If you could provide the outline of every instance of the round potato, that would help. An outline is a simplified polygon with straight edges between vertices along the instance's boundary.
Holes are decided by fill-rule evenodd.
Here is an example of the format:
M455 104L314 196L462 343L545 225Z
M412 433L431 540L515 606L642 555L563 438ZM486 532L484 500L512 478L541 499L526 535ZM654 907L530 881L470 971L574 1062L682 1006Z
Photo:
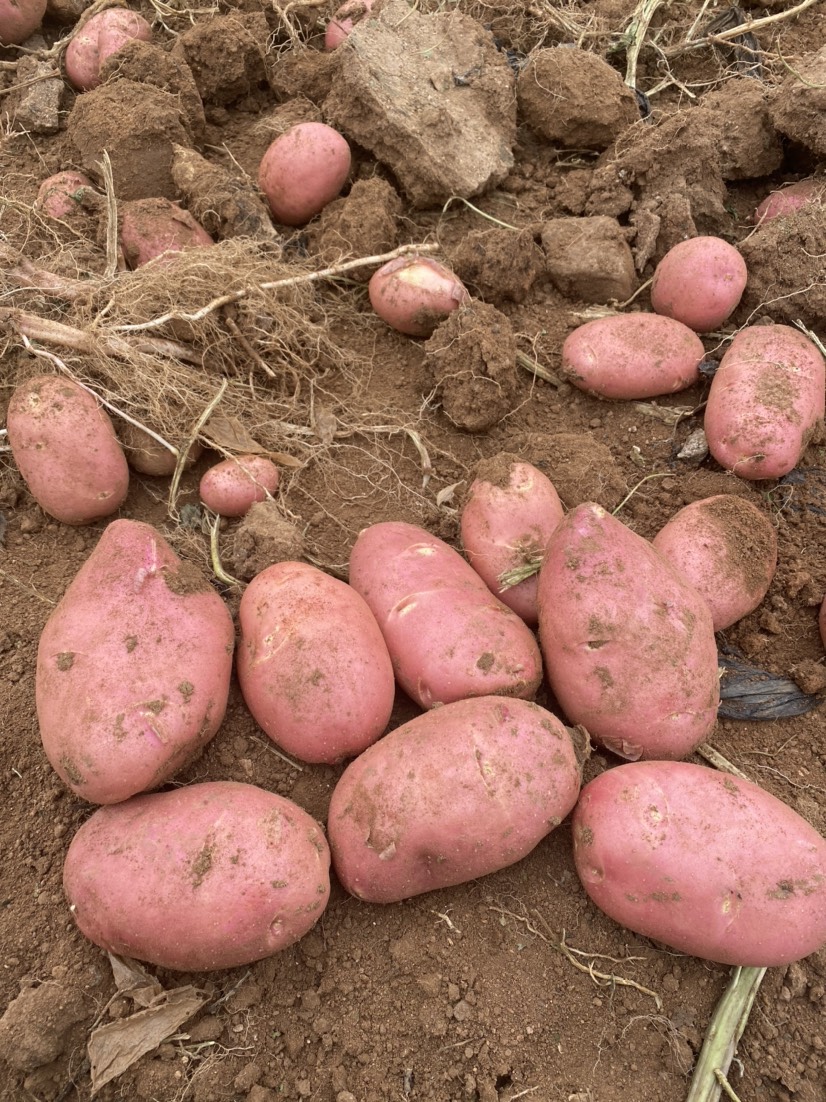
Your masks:
M36 207L52 218L62 220L69 219L81 209L75 197L81 188L93 188L92 180L83 173L69 170L58 173L49 177L42 182L37 194Z
M676 243L657 264L650 293L651 305L656 313L678 320L696 332L704 333L715 329L726 321L739 303L747 282L747 271L745 262L736 248L720 238L711 236L700 236Z
M527 701L483 697L445 705L399 727L348 765L333 793L328 818L328 832L336 873L346 890L367 902L388 903L490 874L523 858L567 815L576 801L582 779L571 734L554 715Z
M152 476L170 476L174 473L177 463L177 456L141 428L125 421L119 427L119 436L124 447L129 465L140 473ZM188 469L200 456L203 449L195 440L189 447L184 466Z
M754 967L779 967L806 956L826 944L826 841L796 812L755 784L699 765L670 762L648 762L623 765L604 772L584 787L573 816L574 856L578 874L588 895L601 910L625 927L682 952L724 964Z
M378 316L394 329L409 336L424 337L430 336L445 318L470 298L466 288L454 273L431 258L413 254L396 258L386 263L373 274L367 287L371 304Z
M47 0L0 0L0 46L7 46L20 44L26 41L40 26L46 11Z
M608 399L641 399L673 393L693 385L699 378L699 366L704 357L704 348L698 335L679 321L652 313L633 313L616 315L589 321L569 334L563 345L561 370L570 382L589 393Z
M7 413L8 438L14 460L32 495L43 510L61 522L81 526L114 513L126 498L129 480L128 466L110 419L92 394L71 380L55 375L36 376L19 385L12 394Z
M91 90L99 85L101 64L133 39L149 42L153 39L151 26L143 17L131 10L122 8L108 8L92 16L72 38L65 52L66 75L73 86L80 91Z
M304 811L288 799L249 784L221 781L191 785L167 792L138 796L116 806L97 810L73 837L64 863L63 882L70 909L81 932L104 950L171 969L190 972L233 968L265 958L296 942L317 922L328 902L330 854L321 827Z
M174 260L174 254L186 248L211 246L215 243L212 238L186 209L165 198L149 198L129 201L121 205L120 241L125 259L133 270L153 260L157 263L169 263Z
M214 512L227 517L244 516L255 503L266 500L277 488L280 476L277 466L268 458L258 455L247 455L228 459L214 465L205 472L200 481L199 494L203 503Z
M258 181L276 221L284 225L299 226L309 221L340 193L349 175L351 162L350 148L345 138L335 130L319 121L296 124L280 136L269 146L260 164Z

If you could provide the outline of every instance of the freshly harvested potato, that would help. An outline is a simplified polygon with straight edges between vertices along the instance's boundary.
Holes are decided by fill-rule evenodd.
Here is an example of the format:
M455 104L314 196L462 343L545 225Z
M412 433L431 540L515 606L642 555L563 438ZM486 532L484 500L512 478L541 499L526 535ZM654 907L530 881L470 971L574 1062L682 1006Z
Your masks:
M75 197L80 189L93 187L91 179L83 173L69 170L60 172L45 179L39 187L35 206L51 218L63 220L70 218L81 209Z
M694 764L661 761L627 764L606 771L584 787L573 816L574 857L580 880L592 901L615 921L641 935L655 939L680 952L724 964L755 967L781 966L804 957L826 944L826 840L790 807L749 781Z
M657 314L635 313L610 316L587 322L573 331L563 343L561 370L570 382L589 393L608 399L641 399L673 393L693 385L699 378L699 366L704 357L704 347L698 335L680 322Z
M753 220L755 224L761 225L778 217L785 217L811 205L821 205L826 197L826 177L805 179L787 187L773 191L759 204L754 213Z
M64 890L80 932L104 950L171 969L190 972L234 968L274 954L299 940L320 918L329 898L329 849L320 826L304 810L286 798L249 784L221 781L196 784L166 792L136 796L116 806L98 809L83 825L70 843L63 870Z
M824 390L826 369L823 357L813 342L796 329L785 325L756 325L739 330L725 354L712 381L705 413L704 426L710 452L720 465L745 479L754 480L780 478L796 466L815 428L825 414Z
M110 419L92 394L70 379L54 375L32 377L16 388L10 400L7 416L8 439L14 460L32 495L45 512L65 524L82 525L113 514L127 497L129 476L128 467Z
M18 45L26 41L40 26L46 11L47 0L0 0L0 46Z
M454 273L430 257L412 254L389 261L376 271L369 281L368 292L371 304L377 315L394 329L409 336L428 337L445 318L470 298L466 288Z
M519 861L559 824L575 804L582 779L571 735L555 716L530 702L488 696L452 703L418 717L391 732L347 767L333 793L328 816L328 834L336 872L344 888L360 899L376 903L389 903L477 878Z
M364 598L378 622L391 656L398 684L425 709L467 698L492 694L532 698L541 681L541 656L532 632L518 616L492 595L482 579L452 547L417 526L401 522L382 522L361 531L350 556L350 583Z
M667 252L656 267L650 293L652 309L657 313L678 320L696 332L703 333L713 330L725 322L739 303L747 282L746 264L738 250L723 239L712 236L699 236L677 243Z
M538 622L537 590L538 578L536 573L508 587L503 586L502 575L534 564L544 553L550 535L564 517L563 507L553 484L542 471L515 455L501 453L491 459L479 462L462 511L460 522L462 543L470 563L494 594L532 627Z
M244 591L239 610L241 637L236 668L244 698L254 718L275 743L301 760L317 763L334 763L359 753L381 736L392 712L395 685L392 664L378 624L364 600L352 587L308 564L281 561L261 571Z
M539 618L540 640L550 686L570 722L584 725L594 739L629 760L659 758L678 759L687 756L705 739L715 722L719 698L718 660L711 614L702 596L650 544L596 504L585 503L572 510L551 535L539 577Z
M186 248L210 246L214 244L213 239L186 209L165 198L149 198L128 201L121 205L120 243L126 260L132 270L153 260L157 263L168 263L174 260L174 256L164 255L177 253Z
M765 596L773 578L777 562L777 539L774 527L766 516L751 503L735 495L724 494L693 502L670 519L652 541L653 545L702 595L710 609L715 632L725 629L758 607Z
M361 20L369 17L375 0L347 0L334 14L326 28L324 46L327 51L335 50L349 35L352 30Z
M214 512L227 517L244 516L255 503L266 500L277 488L280 476L277 466L268 458L258 455L246 455L228 459L214 465L205 472L200 481L199 495L203 503Z
M321 122L306 122L297 124L278 137L268 148L259 167L258 183L268 201L274 219L283 225L300 226L309 221L340 193L349 175L351 162L350 148L345 138L335 130Z
M136 12L122 8L108 8L91 17L70 41L65 54L66 75L73 86L80 91L90 90L100 85L100 70L104 61L134 39L151 42L152 32L150 24Z
M119 428L119 436L124 447L129 465L140 473L152 476L170 476L174 473L177 463L177 457L144 430L124 420ZM184 468L189 468L200 456L203 450L199 442L195 441L189 446Z
M46 755L61 779L79 796L92 803L110 804L160 785L197 754L219 729L227 705L234 641L233 621L224 603L196 567L181 561L154 527L129 519L111 522L44 626L38 646L35 693L41 737Z

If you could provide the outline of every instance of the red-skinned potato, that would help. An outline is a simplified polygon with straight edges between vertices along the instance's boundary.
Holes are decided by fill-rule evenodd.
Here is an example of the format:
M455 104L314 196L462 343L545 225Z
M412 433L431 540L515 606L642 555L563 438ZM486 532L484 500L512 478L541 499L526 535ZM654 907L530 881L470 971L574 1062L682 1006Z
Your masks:
M571 735L556 717L533 703L496 697L483 697L445 705L399 727L348 765L333 793L328 816L328 833L336 873L344 888L361 899L373 903L389 903L492 873L525 857L572 810L580 788L580 770Z
M352 587L307 564L282 561L259 572L244 592L239 611L241 634L237 663L238 676L245 702L257 723L281 749L305 761L331 764L360 753L382 735L393 708L395 684L392 664L379 627L366 603Z
M419 337L428 337L447 316L470 298L467 290L455 274L429 257L412 254L388 262L376 271L368 283L368 293L373 310L391 327L404 334Z
M710 388L704 421L704 426L710 452L720 465L745 479L756 480L781 478L796 466L815 428L824 416L824 388L826 381L826 368L823 357L813 342L796 329L785 325L760 325L744 328L737 334L723 357Z
M233 968L265 958L293 944L316 923L328 902L330 854L321 826L291 800L249 784L221 781L193 785L166 792L137 796L116 806L99 809L82 825L69 846L63 870L64 890L80 932L104 950L171 969L189 972Z
M46 755L61 779L79 796L92 803L110 804L160 785L197 754L218 730L226 709L232 665L234 634L231 616L217 593L193 565L181 561L154 527L129 519L111 522L44 626L38 649L35 694L40 733Z
M568 380L582 390L608 399L642 399L673 393L693 385L699 378L699 366L704 357L704 348L698 335L680 322L656 314L635 313L615 315L590 321L574 330L563 343L561 370Z
M280 478L278 467L270 460L258 454L230 458L214 465L205 472L200 481L199 494L203 503L214 512L227 517L238 517L246 514L254 503L262 501L275 492Z
M821 205L826 197L826 178L809 178L770 193L756 208L753 218L755 224L761 225L778 217L785 217L811 205Z
M370 15L374 0L347 0L334 14L327 26L325 33L325 50L330 51L335 49L345 40L356 25Z
M543 556L550 535L564 517L563 507L552 482L537 468L513 455L503 453L477 465L476 472L461 513L460 523L462 543L469 562L496 596L530 625L536 625L538 618L537 594L538 578L536 573L509 587L503 587L502 575L534 563Z
M18 45L26 41L40 26L46 11L46 0L0 0L0 46Z
M470 697L495 694L532 698L541 680L541 658L534 636L522 620L492 595L482 579L455 549L417 526L401 522L380 522L361 531L350 555L350 584L363 596L379 624L392 660L397 680L406 693L426 709Z
M674 515L656 535L651 544L702 594L710 609L715 632L723 630L757 608L767 593L775 572L777 561L777 535L769 519L751 503L735 495L725 494L693 502Z
M186 248L211 246L215 243L212 238L188 211L177 204L164 198L150 198L128 201L121 205L120 243L127 263L133 270L153 260L157 263L174 263L174 254Z
M12 394L7 415L8 438L14 460L32 495L45 512L66 524L82 525L113 514L126 499L129 477L128 466L110 419L93 395L71 380L58 376L38 376L23 382Z
M39 188L35 205L51 218L64 220L73 216L80 208L75 196L81 188L93 188L92 180L83 173L67 170L49 177L43 181Z
M665 255L656 267L650 293L652 307L656 313L678 320L696 332L704 333L715 329L727 320L738 304L746 285L747 273L745 262L736 248L721 238L710 236L700 236L677 243Z
M596 504L586 503L572 510L551 535L539 577L539 631L548 679L562 709L571 722L584 725L593 738L620 756L633 760L641 757L677 759L687 756L707 737L715 722L719 698L718 662L711 613L703 598L650 544Z
M573 816L574 860L584 888L594 903L615 921L641 935L653 938L676 950L723 964L756 967L781 966L804 957L826 944L826 840L790 807L749 781L694 764L661 761L627 764L606 771L584 787Z
M150 24L136 12L122 8L109 8L91 17L70 41L65 54L66 75L73 86L82 92L96 88L100 82L100 68L104 61L123 47L126 43L135 39L151 42L152 32Z
M259 166L258 183L268 202L275 220L284 225L303 226L340 194L350 172L351 154L347 140L334 129L319 121L296 124L270 144Z
M139 473L156 477L173 475L177 465L177 456L140 427L125 421L119 427L119 435L124 448L129 465ZM200 456L203 449L197 441L193 441L189 446L184 466L187 470Z

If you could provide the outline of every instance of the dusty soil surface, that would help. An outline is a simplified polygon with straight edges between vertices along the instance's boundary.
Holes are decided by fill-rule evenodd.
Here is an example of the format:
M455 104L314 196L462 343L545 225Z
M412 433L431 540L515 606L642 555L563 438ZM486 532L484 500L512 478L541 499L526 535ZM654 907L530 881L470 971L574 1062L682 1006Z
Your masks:
M613 510L648 475L618 515L647 538L684 504L718 493L739 494L763 511L778 533L778 570L765 601L725 636L750 661L816 692L826 685L816 611L826 589L826 448L813 442L795 472L781 483L740 482L705 457L677 458L701 422L707 383L652 403L600 402L555 379L563 337L606 302L599 242L625 238L635 264L622 263L622 282L641 289L633 307L648 307L644 284L665 249L688 234L716 233L743 245L751 276L742 305L724 331L703 339L710 357L748 319L803 320L825 339L822 268L826 214L813 210L754 232L750 213L772 188L814 173L823 154L823 5L789 19L775 2L748 8L752 18L778 17L754 31L761 57L737 38L686 47L723 8L690 0L656 10L637 62L636 87L650 98L645 119L624 84L632 0L531 4L518 0L422 2L415 18L463 19L424 50L421 24L411 33L425 69L400 61L395 72L418 82L385 127L367 74L374 52L339 63L320 51L332 4L250 1L213 7L132 3L154 25L154 47L135 46L101 89L78 97L62 81L43 81L36 105L11 88L36 70L13 66L21 51L0 48L0 112L12 111L0 134L0 411L21 378L59 367L31 351L46 350L136 418L180 444L228 379L200 441L211 448L183 476L174 516L167 511L169 480L134 473L121 515L157 524L181 555L210 570L209 544L197 498L198 477L218 456L258 445L284 464L275 510L224 525L218 539L224 570L246 580L270 560L298 555L342 577L356 532L376 520L406 519L456 543L460 502L476 463L506 450L538 464L553 480L566 507L592 499ZM98 1092L99 1099L361 1102L672 1102L682 1098L714 1006L728 982L729 969L674 953L619 928L587 901L574 871L568 822L518 865L478 881L385 907L361 904L335 883L323 920L294 947L246 969L192 976L151 969L166 989L191 983L206 991L206 1004L171 1037ZM36 643L47 618L106 525L62 526L37 507L6 452L0 455L0 731L3 807L0 817L0 1009L13 1004L0 1031L0 1099L73 1102L91 1097L86 1042L93 1029L133 1010L115 991L109 960L75 929L60 886L63 854L90 809L66 790L43 756L34 705ZM108 326L152 319L181 302L194 311L218 294L416 242L439 246L481 306L425 343L392 333L369 309L363 271L230 303L201 321L177 319L150 333L195 349L197 365L184 376L155 348L120 357L100 344ZM741 1099L816 1102L826 1095L826 949L793 966L768 971L731 1074ZM32 209L40 180L59 169L86 170L100 186L103 149L109 152L117 198L185 198L222 241L205 266L106 277L105 203L91 195L61 224ZM290 123L328 117L353 141L354 165L346 193L305 231L264 227L255 190L256 167L269 142ZM826 742L821 708L799 717L763 723L720 719L709 741L747 774L826 832ZM176 780L240 779L291 797L322 823L340 768L290 764L275 754L233 685L227 717L214 741ZM551 278L542 243L562 239L546 223L583 216L617 220L607 239L600 221L575 270ZM44 56L84 5L56 4L35 47L48 75L55 55ZM78 349L42 335L31 315L98 335ZM54 290L24 262L83 285ZM212 173L199 193L190 150L207 159ZM487 184L483 194L463 193L476 209L450 197L468 179ZM391 727L418 711L399 693ZM607 752L594 754L587 775L618 764ZM213 579L234 613L241 589ZM445 69L444 42L469 68ZM552 374L539 379L523 367L534 360ZM453 97L477 81L473 100ZM577 66L576 45L594 55Z

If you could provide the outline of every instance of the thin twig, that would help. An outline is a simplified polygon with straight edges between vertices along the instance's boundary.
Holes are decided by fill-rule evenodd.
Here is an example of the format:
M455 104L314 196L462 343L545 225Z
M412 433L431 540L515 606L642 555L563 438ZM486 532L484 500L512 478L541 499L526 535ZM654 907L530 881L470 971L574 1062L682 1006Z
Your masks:
M302 772L304 768L282 752L270 742L266 743L255 735L251 735L252 739L274 754L295 770Z
M447 200L442 209L444 215L452 203L457 201L462 203L468 208L480 216L503 228L517 232L521 232L520 228L500 220L482 210L461 196L454 195Z
M21 335L35 341L61 346L85 354L93 353L98 345L104 351L121 359L131 360L136 353L145 353L182 361L197 366L203 366L201 356L191 348L169 338L145 337L130 341L105 331L92 333L12 308L2 307L0 311L0 319L8 319Z
M697 747L695 752L702 757L720 771L727 772L744 780L749 780L746 774L727 759L713 747L709 744L704 742Z
M730 1066L743 1033L757 992L766 972L766 968L737 966L732 971L730 981L714 1012L699 1056L696 1063L686 1102L718 1102L722 1085L720 1074L724 1077Z
M613 517L617 515L644 483L657 478L674 477L670 472L662 472L660 473L653 473L646 476L639 481L629 492L626 496L612 512Z
M102 171L106 200L106 215L107 219L106 234L106 264L104 272L104 279L112 281L118 270L119 250L118 237L118 209L115 191L111 162L108 152L104 150L102 160Z
M221 383L217 392L202 412L193 429L186 447L181 448L171 482L168 500L168 511L170 516L176 517L176 505L179 487L188 454L192 444L223 397L228 385L228 379L224 378Z
M716 34L706 36L669 48L664 51L665 56L674 56L699 47L726 42L732 39L741 37L744 33L753 33L766 27L791 18L802 13L820 0L802 0L802 2L787 10L754 20L749 19L744 23Z
M543 380L555 387L559 387L562 381L554 372L540 364L521 351L516 351L516 364L534 376Z
M216 514L210 528L210 556L212 568L216 577L225 584L234 588L244 588L243 583L226 572L223 567L221 560L218 536L221 517Z
M626 68L625 83L631 90L636 90L636 78L638 58L652 18L663 0L639 0L624 35L631 38L630 44L626 51Z

